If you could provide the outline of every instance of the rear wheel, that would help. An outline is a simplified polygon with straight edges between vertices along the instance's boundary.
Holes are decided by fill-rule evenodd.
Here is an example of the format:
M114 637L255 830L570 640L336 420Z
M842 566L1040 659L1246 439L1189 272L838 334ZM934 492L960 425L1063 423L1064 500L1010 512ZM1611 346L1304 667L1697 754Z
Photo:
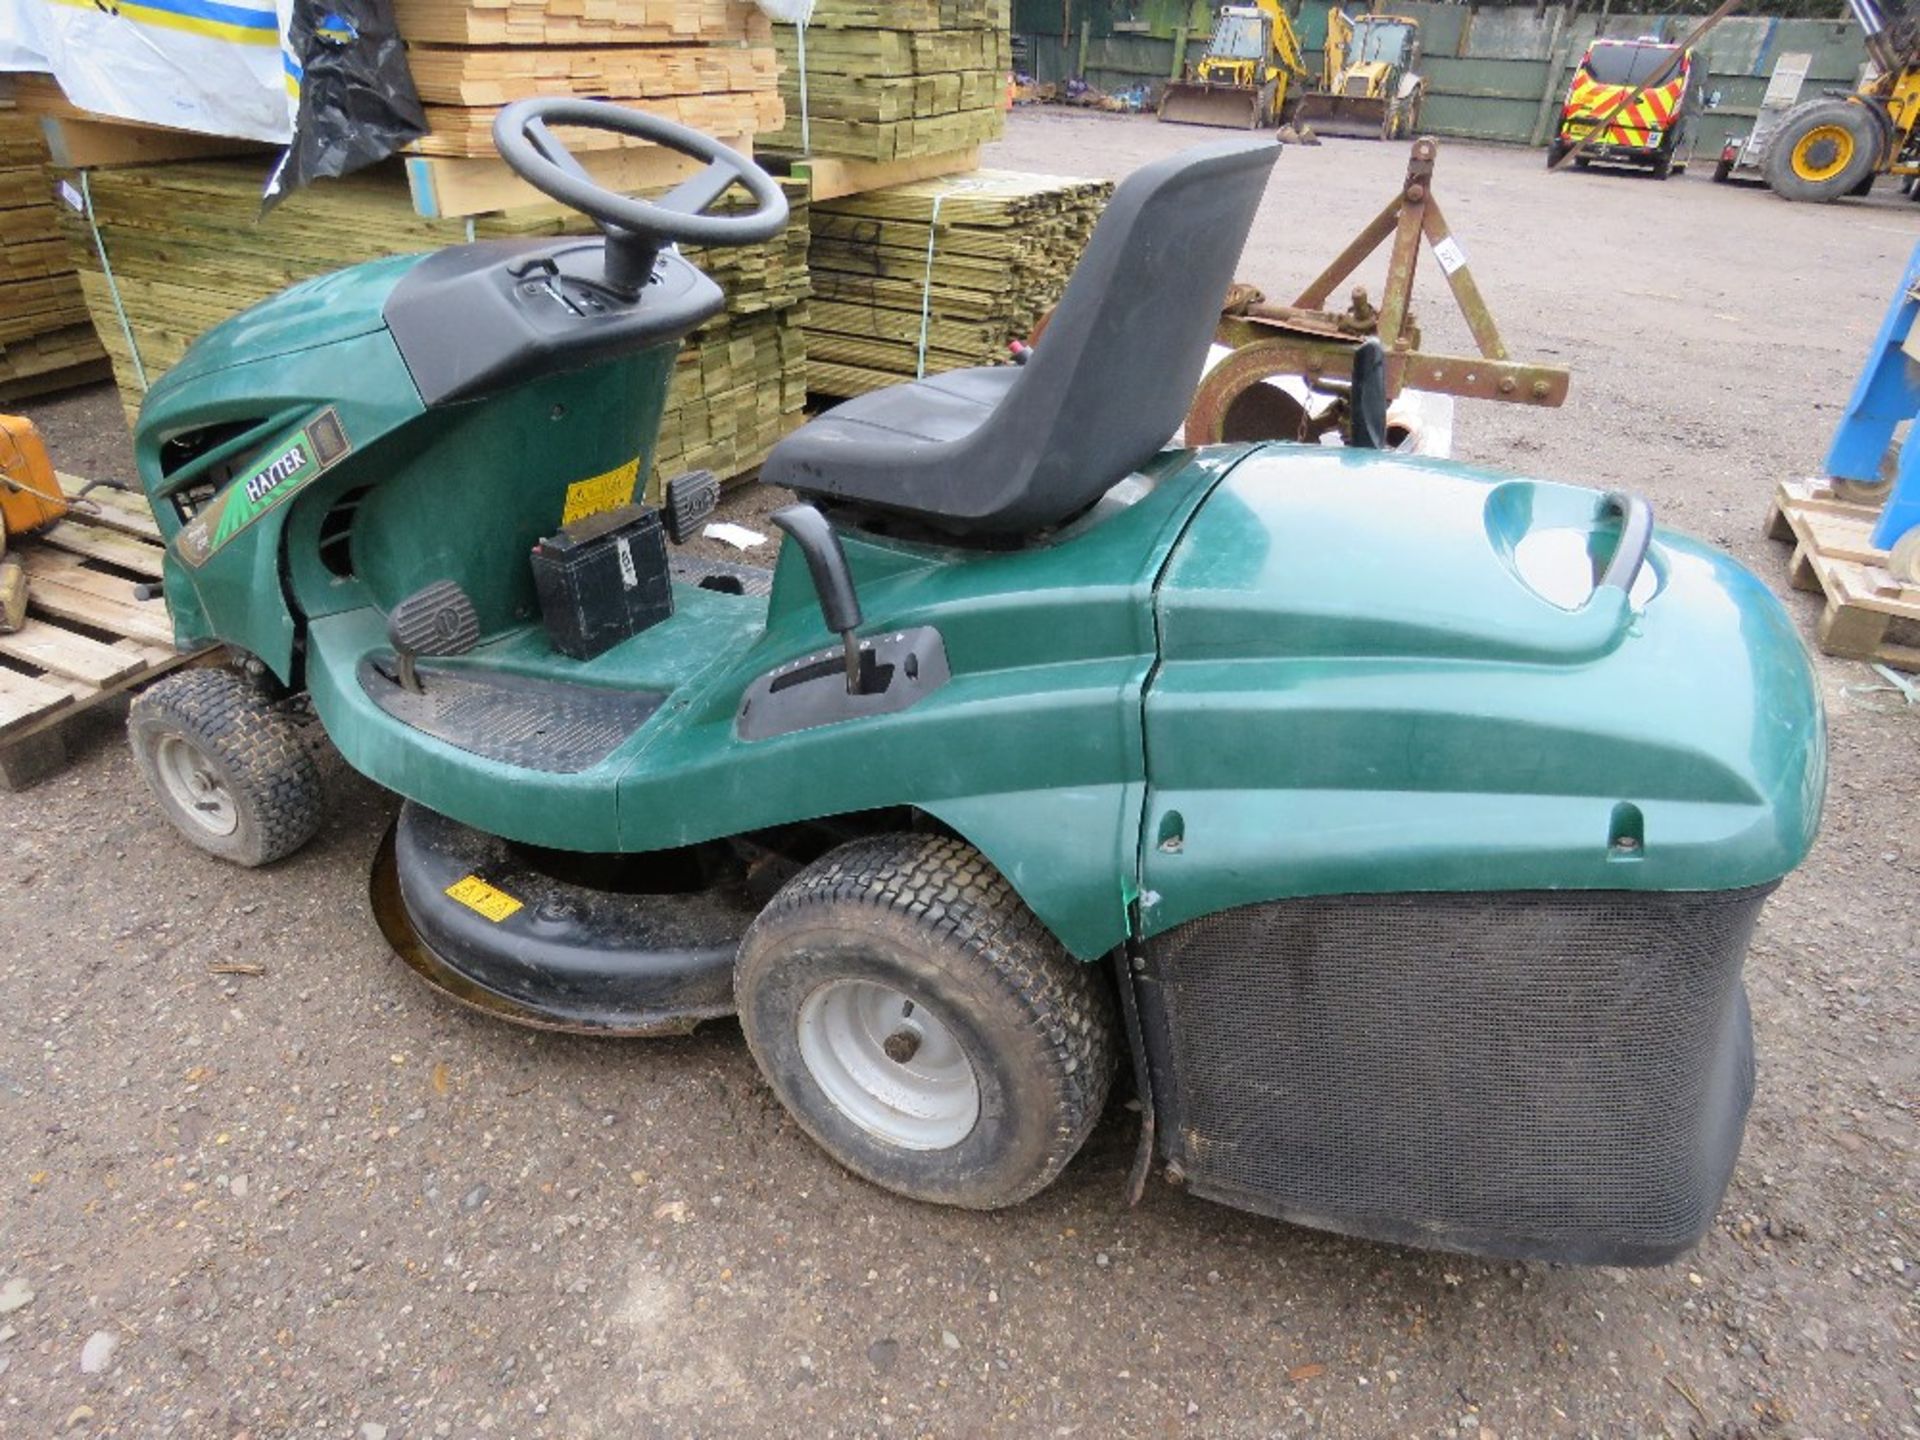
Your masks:
M1103 970L1070 957L977 849L945 836L891 834L856 841L826 855L788 883L757 918L743 942L736 972L736 1001L742 1027L763 1076L795 1119L836 1161L878 1185L917 1199L985 1210L1018 1203L1050 1183L1080 1147L1105 1105L1114 1066L1112 1005Z
M1674 170L1676 158L1676 150L1669 148L1661 153L1656 159L1652 168L1653 177L1663 181L1670 178Z
M1838 97L1822 97L1795 107L1783 121L1766 148L1765 175L1770 188L1790 201L1824 203L1855 191L1864 181L1870 185L1878 160L1882 137L1880 127L1866 106Z
M137 764L168 819L188 839L211 854L248 868L264 865L295 852L316 832L324 815L320 770L295 721L234 671L196 668L166 677L135 696L129 714L129 738Z

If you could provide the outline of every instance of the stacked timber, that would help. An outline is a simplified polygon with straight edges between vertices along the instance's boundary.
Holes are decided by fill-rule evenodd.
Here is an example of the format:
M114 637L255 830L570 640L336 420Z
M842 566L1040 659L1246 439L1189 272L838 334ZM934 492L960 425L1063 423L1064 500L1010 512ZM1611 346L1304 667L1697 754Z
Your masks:
M104 354L94 332L61 228L38 119L8 107L0 109L0 403L98 378L103 369Z
M805 328L809 389L827 396L851 396L920 375L1005 360L1009 342L1029 335L1036 321L1058 300L1111 190L1110 183L982 169L963 176L914 182L813 204L809 261L813 295Z
M731 141L746 140L780 126L782 115L770 21L747 0L395 0L396 19L409 48L409 64L429 122L429 134L409 148L425 155L491 157L491 123L503 104L535 95L611 99ZM605 132L573 131L566 138L574 149L610 148L628 142Z
M764 245L706 250L686 246L683 253L714 278L728 295L727 309L691 336L679 356L655 453L655 484L685 470L706 468L725 479L742 475L758 466L771 446L800 423L808 392L804 326L810 303L808 186L802 180L781 181L791 212L784 236Z
M803 35L792 25L775 26L775 43L784 66L779 87L786 109L785 125L765 137L769 149L882 163L964 149L998 137L1003 129L1003 96L1010 63L1009 0L820 0Z
M422 219L393 177L366 172L297 192L261 218L259 201L265 170L258 160L244 159L138 166L89 172L94 228L80 215L66 214L67 242L131 421L147 388L183 356L193 339L216 323L300 280L383 255L425 251L467 240L558 233L586 228L584 220L550 207L478 216L469 221ZM676 373L658 461L667 473L702 464L727 477L757 464L767 447L796 422L805 391L800 323L805 316L807 223L802 186L792 181L787 192L796 214L786 234L762 245L685 253L723 286L729 308L689 339ZM102 251L112 268L112 288L100 262Z

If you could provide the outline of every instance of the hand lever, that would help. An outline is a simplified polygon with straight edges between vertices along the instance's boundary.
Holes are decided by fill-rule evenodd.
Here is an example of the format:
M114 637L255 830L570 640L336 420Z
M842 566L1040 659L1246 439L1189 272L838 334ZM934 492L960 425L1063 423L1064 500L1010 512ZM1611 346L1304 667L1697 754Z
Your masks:
M1353 358L1352 383L1348 396L1349 424L1348 444L1353 447L1379 449L1387 448L1387 431L1386 354L1378 339L1370 336L1356 351Z
M841 636L845 653L847 693L859 693L860 652L856 632L864 619L840 539L826 518L810 504L794 504L773 513L769 519L796 542L804 555L826 625Z

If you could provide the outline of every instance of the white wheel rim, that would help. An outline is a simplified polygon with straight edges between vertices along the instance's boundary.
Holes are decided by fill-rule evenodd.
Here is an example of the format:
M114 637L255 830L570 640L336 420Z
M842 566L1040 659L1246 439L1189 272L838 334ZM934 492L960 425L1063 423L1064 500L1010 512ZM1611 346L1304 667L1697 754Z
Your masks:
M160 740L155 753L155 769L167 793L179 811L210 836L223 837L231 834L238 828L238 811L227 786L202 753L182 736L168 735Z
M868 980L836 979L817 987L803 1002L797 1020L798 1047L809 1074L835 1108L869 1134L906 1150L927 1151L951 1148L972 1132L980 1112L979 1086L972 1064L950 1029L921 1002L889 986Z

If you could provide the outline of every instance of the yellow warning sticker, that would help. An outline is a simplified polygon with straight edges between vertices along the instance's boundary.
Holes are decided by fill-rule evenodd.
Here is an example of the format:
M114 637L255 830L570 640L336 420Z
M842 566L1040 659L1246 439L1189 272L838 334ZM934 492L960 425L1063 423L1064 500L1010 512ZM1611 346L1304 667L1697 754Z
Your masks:
M448 887L445 894L495 923L503 921L522 908L524 903L476 876L471 874Z
M568 487L562 519L562 525L630 503L633 498L637 480L639 462L637 458L617 468L575 483Z

